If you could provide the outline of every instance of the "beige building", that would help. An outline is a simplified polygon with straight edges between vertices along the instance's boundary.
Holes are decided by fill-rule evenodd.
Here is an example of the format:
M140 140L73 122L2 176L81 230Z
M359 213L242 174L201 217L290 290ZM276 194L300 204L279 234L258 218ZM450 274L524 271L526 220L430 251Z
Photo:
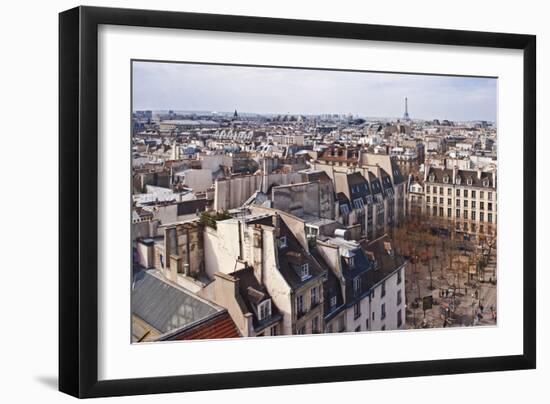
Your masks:
M432 218L454 222L454 230L472 235L491 235L496 232L497 214L497 186L496 171L487 172L452 169L443 169L427 167L425 171L424 186L424 213Z

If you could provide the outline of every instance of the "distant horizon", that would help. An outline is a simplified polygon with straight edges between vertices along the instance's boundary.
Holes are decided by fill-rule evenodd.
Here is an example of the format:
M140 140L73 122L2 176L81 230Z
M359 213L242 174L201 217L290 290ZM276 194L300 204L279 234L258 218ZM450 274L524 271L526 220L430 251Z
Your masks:
M485 121L495 123L497 119L497 79L492 78L396 73L360 72L355 71L260 67L163 62L134 61L132 65L133 73L132 111L168 111L222 113L230 113L236 109L240 114L273 115L351 115L373 119L402 119L405 111L405 97L408 97L408 111L412 120Z
M239 115L275 116L303 116L308 117L326 115L348 115L348 113L335 112L331 113L313 113L291 112L284 113L260 112L240 111L239 109L221 111L204 109L198 110L190 110L170 108L165 108L161 109L133 109L133 113L146 111L157 112L165 112L172 111L175 113L201 113L227 115L232 115L236 110ZM439 117L429 118L415 117L410 119L410 121L432 121L437 120L442 121L447 120L453 122L479 122L483 121L489 123L495 124L497 122L492 120L482 119L454 120L450 120L446 118L437 118ZM404 117L378 116L370 116L358 114L352 114L354 118L358 118L370 120L399 120L403 121Z

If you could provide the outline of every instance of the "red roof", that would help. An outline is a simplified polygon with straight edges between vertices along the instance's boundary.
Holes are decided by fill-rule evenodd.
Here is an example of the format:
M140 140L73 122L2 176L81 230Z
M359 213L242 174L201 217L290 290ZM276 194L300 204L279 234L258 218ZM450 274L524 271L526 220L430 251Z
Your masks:
M234 338L241 337L241 335L232 319L227 312L223 312L223 313L212 318L193 327L187 329L181 333L173 336L172 340L186 340L209 339Z

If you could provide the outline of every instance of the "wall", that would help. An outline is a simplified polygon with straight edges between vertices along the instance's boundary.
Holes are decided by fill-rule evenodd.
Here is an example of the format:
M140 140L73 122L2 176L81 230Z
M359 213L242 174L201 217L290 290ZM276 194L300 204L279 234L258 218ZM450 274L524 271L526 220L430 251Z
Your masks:
M5 17L0 29L3 39L3 56L9 63L3 63L1 106L10 117L3 124L4 133L18 134L12 137L25 152L26 160L35 164L21 164L21 153L5 153L0 163L4 167L17 167L18 175L8 176L4 188L22 195L28 194L26 182L20 179L35 177L38 163L43 171L54 173L46 180L33 183L33 194L51 196L41 200L40 209L50 213L42 216L42 228L50 229L43 241L35 245L33 256L40 257L40 270L33 271L33 282L25 283L25 294L33 299L21 299L21 289L12 287L20 282L20 271L7 271L0 287L2 302L17 302L17 309L12 308L2 311L5 324L21 324L22 313L35 313L38 301L41 314L32 316L32 327L40 332L17 333L3 340L0 349L3 365L0 371L5 382L0 397L6 402L74 403L75 399L57 392L57 263L58 259L57 238L58 213L57 208L57 77L58 71L57 48L57 12L83 3L75 0L61 0L54 2L25 1L4 4L3 13ZM550 77L546 72L550 71L550 29L545 2L530 0L515 2L465 0L459 3L449 4L434 0L415 2L400 0L389 2L362 2L342 0L337 3L282 0L275 2L260 2L253 0L189 0L185 2L132 0L87 0L85 4L101 6L143 8L307 19L509 32L536 33L538 37L538 104L539 120L537 196L540 208L550 197L549 177L543 175L544 153L550 148L550 138L543 133L544 112L550 110ZM550 377L550 345L550 323L546 319L550 306L550 300L543 297L542 288L550 284L550 272L542 270L544 261L542 253L539 257L538 286L538 325L539 345L537 370L322 384L155 395L97 400L97 403L181 403L183 398L187 404L210 402L221 403L256 401L260 396L263 403L278 403L314 400L319 404L351 401L368 393L369 401L387 401L390 396L392 402L425 403L429 397L447 404L462 403L467 400L478 402L523 402L527 396L542 397L547 395L547 382ZM6 268L20 268L20 257L28 255L27 244L17 242L27 236L38 204L35 198L23 198L15 205L1 205L9 210L5 227L13 230L8 239ZM550 233L544 230L550 223L549 210L539 209L537 218L539 253L550 243ZM21 122L40 121L40 130L20 132ZM33 90L32 97L20 89L22 83ZM30 362L21 358L41 358ZM327 57L327 64L334 63Z

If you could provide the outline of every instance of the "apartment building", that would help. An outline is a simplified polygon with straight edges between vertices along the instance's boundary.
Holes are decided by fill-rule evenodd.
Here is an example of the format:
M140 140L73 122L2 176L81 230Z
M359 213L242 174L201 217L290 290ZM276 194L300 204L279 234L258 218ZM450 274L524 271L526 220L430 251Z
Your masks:
M425 213L432 218L454 223L454 231L474 236L482 234L487 235L496 233L497 213L497 185L496 170L488 172L468 170L446 169L427 167L425 171L424 186L424 199Z

